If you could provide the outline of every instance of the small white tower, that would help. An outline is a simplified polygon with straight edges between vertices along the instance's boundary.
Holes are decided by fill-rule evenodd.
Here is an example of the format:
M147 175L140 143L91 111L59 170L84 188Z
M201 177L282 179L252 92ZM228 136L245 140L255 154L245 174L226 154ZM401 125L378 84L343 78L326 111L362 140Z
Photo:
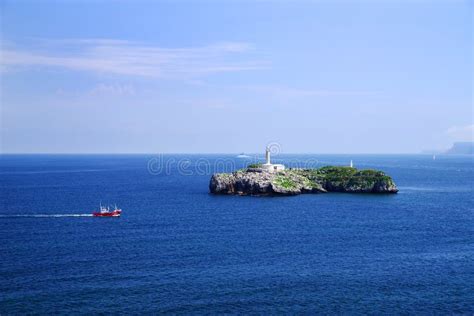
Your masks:
M260 169L270 172L275 172L285 170L285 166L282 164L272 164L271 161L271 152L269 147L267 145L265 154L266 162L265 164L261 165Z
M350 167L353 168L353 162L354 161L350 160Z

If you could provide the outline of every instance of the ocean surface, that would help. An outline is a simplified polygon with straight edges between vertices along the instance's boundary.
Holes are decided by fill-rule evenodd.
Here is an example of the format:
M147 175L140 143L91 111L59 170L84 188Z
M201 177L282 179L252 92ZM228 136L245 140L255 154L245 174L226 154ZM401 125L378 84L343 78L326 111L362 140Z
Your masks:
M243 313L260 314L293 313L397 314L402 313L433 314L472 314L474 309L474 161L472 157L413 155L279 155L276 162L299 166L348 165L352 158L356 167L381 169L393 177L401 192L395 195L347 194L335 193L281 197L212 196L207 192L211 172L240 168L256 159L239 159L232 155L1 155L0 164L0 314L140 314ZM89 216L101 203L118 204L123 210L122 218L96 218Z

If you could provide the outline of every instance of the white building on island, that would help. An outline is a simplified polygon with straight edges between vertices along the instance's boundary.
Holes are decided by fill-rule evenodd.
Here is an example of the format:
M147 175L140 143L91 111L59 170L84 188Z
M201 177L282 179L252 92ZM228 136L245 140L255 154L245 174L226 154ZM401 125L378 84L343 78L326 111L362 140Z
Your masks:
M266 159L266 163L261 165L261 169L270 172L274 172L278 171L285 170L285 166L282 164L272 164L271 161L271 157L270 148L268 147L266 147L266 156L265 154Z

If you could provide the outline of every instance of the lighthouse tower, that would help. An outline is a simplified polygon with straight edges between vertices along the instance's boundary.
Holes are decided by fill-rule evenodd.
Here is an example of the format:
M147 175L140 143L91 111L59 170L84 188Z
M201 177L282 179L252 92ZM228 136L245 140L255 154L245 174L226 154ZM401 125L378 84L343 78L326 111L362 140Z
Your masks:
M262 170L270 172L275 172L285 170L285 166L281 164L272 164L271 161L271 151L269 147L267 145L265 155L266 162L261 167Z
M271 159L270 154L271 156L270 149L267 145L266 149L266 153L265 158L266 156L266 163L264 164L271 165Z

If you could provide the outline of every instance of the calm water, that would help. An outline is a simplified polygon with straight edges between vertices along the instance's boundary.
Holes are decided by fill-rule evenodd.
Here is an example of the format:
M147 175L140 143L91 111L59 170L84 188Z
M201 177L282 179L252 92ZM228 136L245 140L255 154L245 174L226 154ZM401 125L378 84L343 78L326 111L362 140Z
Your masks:
M468 157L438 157L434 162L430 156L279 156L283 163L316 159L319 164L347 164L351 158L357 167L381 169L392 175L401 190L397 195L375 195L327 194L286 197L249 197L213 196L208 194L209 168L204 167L207 160L214 169L216 159L224 161L223 168L231 161L239 167L245 163L230 156L164 156L167 168L150 172L147 167L152 156L1 156L0 187L0 314L105 313L277 313L302 312L350 313L474 313L474 161ZM52 215L89 214L100 201L118 204L124 211L122 218L64 217L14 217L18 215Z

